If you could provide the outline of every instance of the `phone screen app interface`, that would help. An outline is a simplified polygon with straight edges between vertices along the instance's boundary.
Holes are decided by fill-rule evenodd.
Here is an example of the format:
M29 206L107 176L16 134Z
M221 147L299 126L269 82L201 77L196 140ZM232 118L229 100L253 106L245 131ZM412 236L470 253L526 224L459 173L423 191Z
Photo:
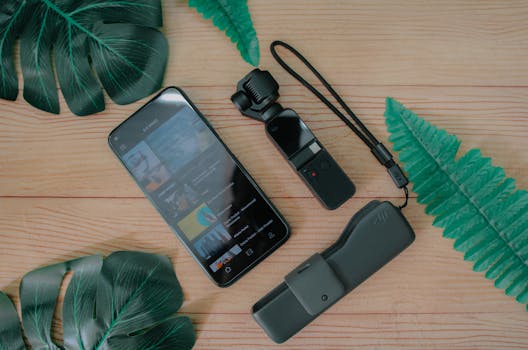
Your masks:
M214 273L222 273L227 276L235 269L241 269L266 252L280 240L285 233L284 225L236 164L227 151L199 116L189 107L185 106L170 118L153 122L142 129L141 135L136 135L135 139L121 140L120 149L123 162L168 223L180 234L203 264Z

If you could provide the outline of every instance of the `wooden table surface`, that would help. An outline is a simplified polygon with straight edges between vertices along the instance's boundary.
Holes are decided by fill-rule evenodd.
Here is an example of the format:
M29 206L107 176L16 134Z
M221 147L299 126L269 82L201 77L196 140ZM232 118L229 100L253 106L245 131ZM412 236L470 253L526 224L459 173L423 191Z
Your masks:
M279 348L267 338L250 316L251 305L281 281L284 275L307 257L333 243L351 216L373 198L401 202L401 194L361 142L330 112L277 65L268 52L268 44L275 39L282 39L302 50L342 94L375 135L388 144L383 115L385 96L393 96L427 119L461 138L465 150L476 146L518 180L519 187L528 188L528 24L528 1L473 0L415 1L366 0L362 1L252 0L249 4L262 48L261 66L270 70L281 84L281 103L298 111L355 183L358 193L337 211L327 211L320 206L266 138L261 124L241 116L228 100L237 81L252 68L241 59L227 38L181 1L164 1L165 31L170 41L170 57L164 85L180 85L209 119L214 127L291 224L293 234L287 243L232 287L223 290L212 285L109 150L105 139L111 130L147 100L123 107L109 101L105 112L82 119L71 114L62 100L62 115L53 115L38 111L19 98L18 102L0 101L0 289L17 299L19 281L23 274L39 266L94 253L108 254L117 250L141 250L170 256L186 296L182 312L192 317L197 333L196 349L242 349ZM417 241L405 252L280 348L316 349L336 348L357 349L528 349L528 314L523 306L496 289L452 248L452 242L443 238L413 194L405 214L416 231Z

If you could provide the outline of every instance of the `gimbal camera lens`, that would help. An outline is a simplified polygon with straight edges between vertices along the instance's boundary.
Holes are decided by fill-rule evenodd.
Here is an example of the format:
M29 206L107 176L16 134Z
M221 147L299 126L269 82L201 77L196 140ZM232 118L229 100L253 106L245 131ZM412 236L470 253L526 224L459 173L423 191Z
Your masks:
M279 126L277 125L271 125L269 129L269 131L274 133L278 131L279 130Z

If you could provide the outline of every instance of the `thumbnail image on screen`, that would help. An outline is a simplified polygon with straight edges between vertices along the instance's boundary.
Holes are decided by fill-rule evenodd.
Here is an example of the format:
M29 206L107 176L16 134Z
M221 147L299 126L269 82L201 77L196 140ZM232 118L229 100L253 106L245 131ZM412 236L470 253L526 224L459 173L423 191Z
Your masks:
M218 224L205 234L202 237L198 238L194 244L195 249L199 253L201 257L207 260L217 255L226 248L232 240L231 236L222 224Z
M175 218L179 217L193 208L200 202L200 198L196 191L191 188L187 183L182 186L178 186L174 185L169 186L160 193L159 197L162 198L163 204L163 209L169 217Z
M186 236L189 240L193 240L195 238L207 228L217 221L217 218L212 211L205 203L199 206L184 218L178 222L178 226L180 229Z
M152 150L143 140L126 153L123 158L125 163L139 183L148 191L151 192L157 189L170 178L171 175Z

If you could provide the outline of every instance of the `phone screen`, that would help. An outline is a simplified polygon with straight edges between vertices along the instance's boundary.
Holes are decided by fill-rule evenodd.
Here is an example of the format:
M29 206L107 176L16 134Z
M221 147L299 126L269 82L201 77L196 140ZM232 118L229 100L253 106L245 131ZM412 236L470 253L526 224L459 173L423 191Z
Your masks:
M288 227L277 211L199 113L178 89L169 88L114 130L109 137L111 147L146 195L206 272L221 286L229 284L279 246L289 236Z

